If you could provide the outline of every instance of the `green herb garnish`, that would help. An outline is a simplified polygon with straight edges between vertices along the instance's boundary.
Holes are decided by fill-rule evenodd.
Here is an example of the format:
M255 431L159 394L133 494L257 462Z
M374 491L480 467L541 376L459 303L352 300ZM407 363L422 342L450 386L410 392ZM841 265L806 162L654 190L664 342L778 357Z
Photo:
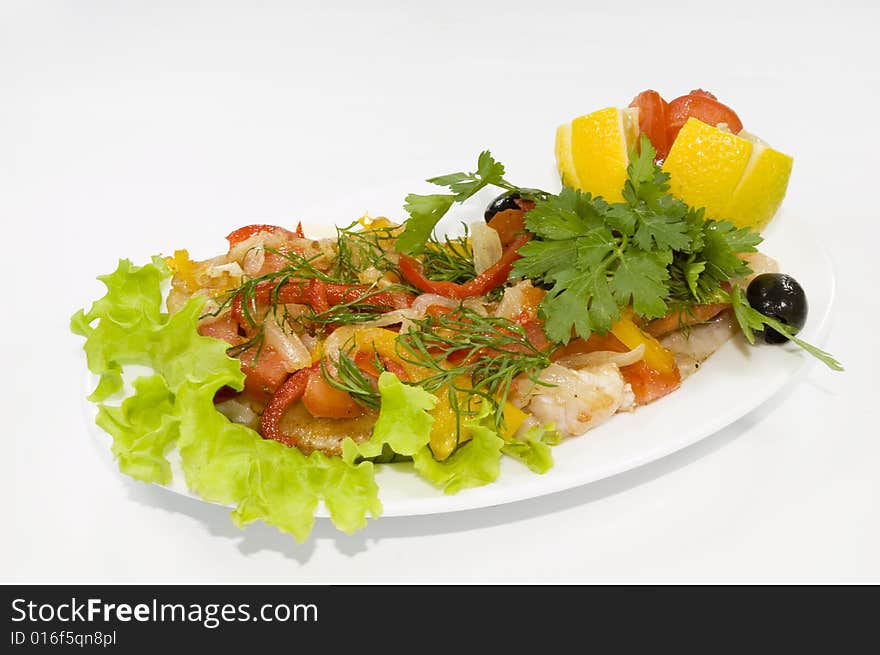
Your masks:
M796 331L789 326L771 317L766 316L750 306L742 289L735 285L728 296L736 318L744 335L751 345L755 343L754 331L761 330L765 327L772 328L824 363L828 367L836 371L843 371L844 369L841 363L828 353L797 338Z
M456 238L444 237L442 241L433 234L421 255L421 259L425 274L429 279L437 281L447 281L462 284L472 280L477 276L475 268L472 249L469 243L467 226L463 225L464 235Z
M494 421L498 428L503 422L503 405L515 378L523 373L536 384L542 384L537 377L541 370L550 365L550 351L539 350L533 345L520 325L502 317L484 316L460 305L452 312L413 321L413 326L408 332L400 334L397 339L398 355L407 362L424 367L432 372L417 384L432 392L447 386L450 405L457 414L474 415L478 402L472 402L479 398L488 403L494 412Z
M410 217L405 223L403 233L397 238L396 246L399 251L408 254L422 253L430 239L434 228L438 222L456 202L463 203L485 187L490 185L511 191L520 189L506 181L503 177L505 170L503 165L492 157L488 150L483 152L478 156L477 170L472 173L454 173L427 179L429 183L448 187L452 193L423 195L411 194L406 197L404 206Z

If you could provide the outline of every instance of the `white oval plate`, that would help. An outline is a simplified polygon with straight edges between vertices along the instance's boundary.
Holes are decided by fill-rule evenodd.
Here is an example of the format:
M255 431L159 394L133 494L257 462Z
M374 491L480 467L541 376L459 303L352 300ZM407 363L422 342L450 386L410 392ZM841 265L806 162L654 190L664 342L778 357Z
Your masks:
M544 475L536 475L511 458L503 458L500 475L496 483L447 496L415 475L409 464L377 466L377 477L385 517L452 512L504 504L558 492L622 473L663 457L704 439L749 413L794 379L813 359L793 345L752 347L739 335L716 352L678 391L632 413L619 414L583 436L569 439L553 449L554 467ZM808 293L809 317L801 336L807 341L821 346L834 295L834 276L830 258L808 228L792 216L780 214L765 232L761 250L779 261L781 270L796 277ZM174 479L167 489L201 500L187 489L177 463L173 461ZM91 422L93 432L104 453L108 453L109 437ZM87 402L92 419L95 414L94 406ZM327 516L323 508L318 515Z

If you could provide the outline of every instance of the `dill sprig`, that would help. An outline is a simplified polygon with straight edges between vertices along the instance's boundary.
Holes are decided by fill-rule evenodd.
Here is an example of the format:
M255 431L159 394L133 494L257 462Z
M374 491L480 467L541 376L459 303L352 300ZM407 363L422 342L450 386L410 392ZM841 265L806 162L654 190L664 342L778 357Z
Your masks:
M334 362L337 374L332 376L326 365L326 360L321 359L321 371L324 378L331 386L339 390L349 393L354 400L363 406L374 409L379 409L381 397L374 383L360 368L357 364L340 349L338 359ZM374 358L373 365L379 373L386 370L379 357L378 353L374 351Z
M499 429L503 423L503 405L515 378L523 373L536 384L543 384L537 378L539 371L551 364L550 350L543 351L535 348L520 325L502 317L484 316L461 306L453 312L414 321L411 329L397 338L398 355L405 361L428 369L432 372L417 384L429 391L436 391L444 386L448 388L449 402L456 414L474 414L478 402L490 402L493 408L495 425Z
M321 312L317 312L307 307L301 315L289 317L289 321L302 327L331 326L338 327L342 325L365 323L376 319L379 314L391 311L390 307L369 302L371 298L382 293L398 291L412 292L412 288L402 284L393 284L382 286L373 284L356 297L349 301L334 305Z
M276 307L279 301L278 296L281 288L287 284L302 284L311 279L317 279L329 283L345 283L339 278L331 275L316 267L314 262L324 256L318 253L310 257L291 251L279 251L273 248L265 248L266 252L282 256L290 262L279 270L252 277L246 277L239 286L229 291L215 310L207 315L216 317L228 310L237 297L241 298L243 316L251 326L256 326L262 316L258 317L257 290L267 283L271 283L270 302L272 308Z
M424 250L421 254L421 259L425 274L429 279L439 281L447 281L461 284L473 280L476 276L473 253L468 237L467 225L464 225L464 235L454 238L444 237L442 241L432 234Z
M396 260L388 255L394 248L394 240L399 227L389 227L356 229L357 221L345 227L337 227L337 254L333 269L337 277L344 282L359 282L358 273L372 267L382 273L399 272Z

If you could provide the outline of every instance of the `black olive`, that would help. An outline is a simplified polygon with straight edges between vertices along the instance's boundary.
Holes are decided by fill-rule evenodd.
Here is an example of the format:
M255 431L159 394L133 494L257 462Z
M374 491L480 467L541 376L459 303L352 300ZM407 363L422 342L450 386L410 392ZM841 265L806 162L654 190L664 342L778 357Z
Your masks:
M747 301L751 307L761 313L793 328L794 333L798 331L805 325L808 311L808 305L805 292L796 279L786 274L774 273L767 273L756 276L749 285L746 292ZM772 328L767 327L756 335L762 336L767 343L780 344L789 340Z
M514 190L506 191L497 197L490 203L485 212L484 216L486 223L499 212L511 209L520 209L520 205L516 201L523 198L523 192L528 198L533 197L539 198L546 194L536 189L520 189Z

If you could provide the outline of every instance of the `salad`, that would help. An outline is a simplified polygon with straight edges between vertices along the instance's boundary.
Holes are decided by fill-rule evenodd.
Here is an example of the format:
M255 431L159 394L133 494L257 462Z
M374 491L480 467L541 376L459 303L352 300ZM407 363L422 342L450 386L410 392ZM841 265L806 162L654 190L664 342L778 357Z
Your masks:
M504 166L484 150L474 171L430 178L444 193L406 196L406 221L363 218L337 230L334 238L314 238L298 226L248 225L227 234L224 251L206 261L193 261L185 249L137 267L125 259L105 277L106 295L72 317L71 330L84 337L88 367L100 379L89 399L98 404L97 424L109 434L121 471L139 480L167 485L173 475L168 453L176 448L188 488L206 500L234 506L232 517L239 526L259 518L304 541L311 529L317 507L323 502L337 528L351 533L382 513L375 468L408 461L413 473L447 494L494 482L505 456L542 475L553 466L552 446L676 391L714 351L740 331L750 343L792 341L834 369L842 368L830 355L796 338L808 315L806 296L800 285L757 249L760 229L775 213L791 167L766 165L786 158L745 132L735 113L702 90L668 104L653 90L639 95L629 109L607 109L579 118L557 132L556 152L563 186L557 193L511 184ZM455 203L464 203L488 186L501 194L457 235L437 236L434 227ZM750 146L740 171L709 176L688 157L732 159L728 150L742 148L735 139ZM147 365L154 373L136 378L123 400L125 366ZM687 146L694 130L705 145L697 152Z

